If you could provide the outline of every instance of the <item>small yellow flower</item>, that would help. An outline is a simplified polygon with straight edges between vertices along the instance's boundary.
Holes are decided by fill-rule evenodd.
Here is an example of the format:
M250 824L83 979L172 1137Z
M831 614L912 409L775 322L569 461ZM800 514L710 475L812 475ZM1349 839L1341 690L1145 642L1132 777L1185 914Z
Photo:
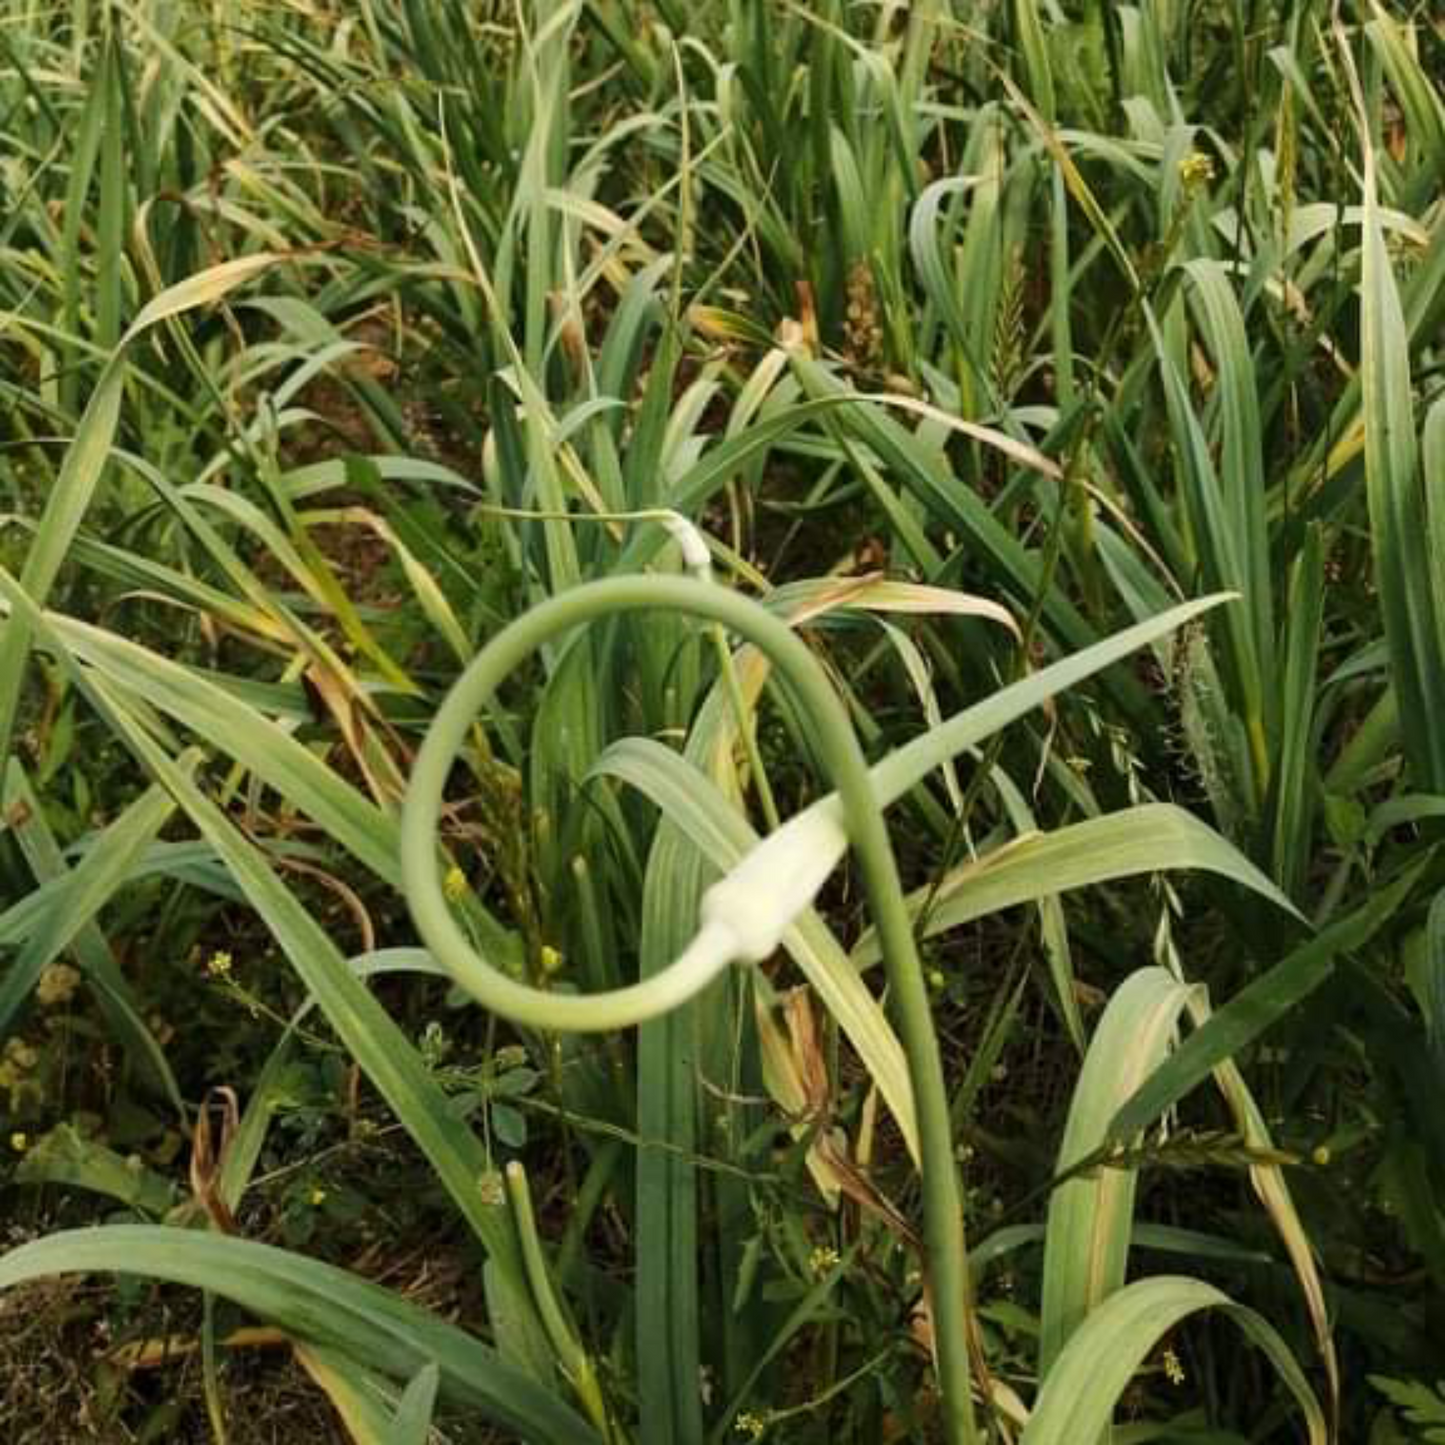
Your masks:
M1177 1387L1185 1382L1186 1374L1182 1364L1175 1350L1170 1346L1163 1351L1163 1366L1166 1377L1170 1383Z
M1203 186L1215 177L1215 166L1211 157L1201 151L1193 151L1179 163L1180 177L1186 187L1191 189Z
M230 951L216 950L207 961L206 968L209 975L217 979L227 979L231 976L233 967L233 959Z
M42 1007L60 1006L69 1002L79 987L82 978L79 970L62 962L54 962L46 967L37 982L36 999Z
M447 872L443 881L443 892L446 899L454 903L460 901L466 894L468 890L468 883L466 875L459 866L453 865Z
M31 1140L26 1132L17 1130L11 1133L9 1140L11 1149L17 1153L24 1153L29 1149Z
M563 963L563 956L560 951L549 945L543 945L540 952L540 963L543 974L550 977L559 971Z
M837 1266L840 1262L840 1257L836 1249L827 1245L819 1245L812 1250L809 1259L809 1266L812 1273L816 1276L821 1276Z
M327 1191L319 1185L312 1188L309 1194L309 1202L312 1207L318 1207L324 1202L327 1196Z
M1311 1160L1318 1167L1324 1168L1331 1162L1332 1152L1328 1145L1322 1144L1314 1149L1311 1154Z
M765 1417L753 1411L744 1411L739 1413L734 1422L734 1431L752 1441L762 1440L767 1428L767 1421Z

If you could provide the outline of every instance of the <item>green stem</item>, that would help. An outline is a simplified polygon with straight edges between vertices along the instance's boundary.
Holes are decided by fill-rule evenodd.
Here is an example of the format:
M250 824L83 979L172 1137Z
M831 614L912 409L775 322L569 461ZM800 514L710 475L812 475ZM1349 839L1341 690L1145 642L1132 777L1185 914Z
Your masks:
M516 1228L523 1264L538 1314L559 1362L604 1440L614 1439L609 1417L592 1362L573 1330L551 1281L536 1225L525 1171L519 1162L513 1161L506 1166L505 1182Z
M749 773L757 791L759 803L769 830L774 832L780 825L780 817L757 743L755 721L744 697L731 650L723 628L719 626L713 629L714 640L727 698L734 714Z
M795 693L814 730L814 741L835 782L849 839L857 853L878 931L915 1098L920 1140L926 1267L931 1287L936 1355L945 1438L952 1445L975 1445L978 1437L971 1404L966 1325L967 1272L961 1201L942 1062L924 978L890 841L867 764L846 711L811 651L789 627L749 598L713 585L680 577L635 576L578 585L536 607L502 630L467 667L442 705L417 757L401 823L402 867L405 890L418 931L439 960L484 1006L527 1026L570 1031L612 1031L657 1017L684 1002L732 962L731 938L704 928L681 958L660 973L629 987L584 997L547 994L495 972L473 951L451 915L442 889L437 838L444 787L473 720L515 668L561 632L609 614L657 609L689 614L729 627L767 653Z

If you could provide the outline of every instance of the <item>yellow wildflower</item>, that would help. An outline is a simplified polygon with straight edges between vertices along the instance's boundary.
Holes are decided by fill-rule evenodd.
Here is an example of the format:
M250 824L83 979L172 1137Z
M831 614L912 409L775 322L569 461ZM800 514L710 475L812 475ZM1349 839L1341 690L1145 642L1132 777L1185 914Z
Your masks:
M206 965L207 972L211 977L219 979L227 979L231 976L233 967L233 959L230 951L216 950L209 958Z
M812 1250L809 1259L809 1266L812 1273L817 1276L821 1276L837 1266L840 1261L840 1257L836 1249L827 1245L819 1245Z
M11 1149L17 1153L25 1153L30 1146L30 1138L26 1132L17 1130L11 1133L9 1140Z
M1185 1382L1186 1374L1181 1361L1173 1347L1169 1346L1163 1351L1163 1366L1166 1377L1173 1386L1180 1386Z
M460 901L466 894L468 890L468 881L465 873L459 866L453 865L447 872L443 881L443 893L447 900L454 903Z
M1193 189L1205 185L1215 177L1215 166L1211 157L1200 151L1193 151L1179 163L1180 178L1187 188Z
M81 977L79 970L62 962L53 962L43 970L36 986L36 999L42 1007L53 1007L67 1004L79 988Z

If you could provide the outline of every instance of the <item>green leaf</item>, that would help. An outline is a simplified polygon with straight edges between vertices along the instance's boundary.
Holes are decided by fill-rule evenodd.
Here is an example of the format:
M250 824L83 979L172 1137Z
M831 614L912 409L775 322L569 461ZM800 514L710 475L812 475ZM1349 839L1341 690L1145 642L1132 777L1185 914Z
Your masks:
M1123 878L1182 869L1210 871L1250 889L1298 917L1293 905L1257 867L1210 827L1182 809L1170 804L1143 804L1122 811L1012 841L951 872L936 889L927 884L909 897L910 911L917 917L926 911L925 934L931 937L996 911L1045 898L1049 895ZM876 935L870 930L853 950L858 967L868 967L880 959Z
M1433 723L1445 713L1445 650L1440 623L1441 598L1437 575L1429 554L1429 534L1419 471L1412 393L1409 332L1381 223L1375 154L1365 128L1361 301L1361 379L1366 483L1377 588L1400 704L1400 723L1407 756L1418 781L1436 791L1445 790L1445 731Z
M1405 902L1429 859L1426 855L1388 885L1378 888L1358 910L1333 924L1249 984L1223 1006L1138 1088L1119 1110L1110 1127L1109 1138L1117 1142L1132 1137L1208 1077L1219 1064L1239 1053L1329 978L1339 955L1363 947Z
M36 1142L22 1158L14 1171L17 1182L63 1184L104 1195L142 1214L158 1219L166 1214L176 1200L171 1182L145 1166L138 1155L127 1159L106 1146L83 1136L71 1124L61 1123Z
M58 886L52 904L37 922L21 950L0 981L0 1037L7 1032L17 1012L29 998L46 967L68 949L131 874L141 853L154 839L174 810L174 803L162 787L152 786L101 833L80 863ZM124 976L109 971L114 962L106 953L106 971L97 978L102 987L110 977L113 996L123 997ZM82 964L96 964L96 956L81 954ZM184 776L189 764L177 765L177 775Z
M276 264L282 258L263 253L224 263L192 276L161 293L142 309L102 371L52 488L21 573L20 584L37 605L43 606L104 473L119 420L126 370L126 352L131 343L156 323L217 299ZM30 625L25 619L12 616L0 634L0 759L8 755L31 640Z
M1445 1438L1445 1389L1434 1389L1420 1381L1392 1379L1384 1376L1371 1374L1368 1378L1370 1384L1396 1408L1401 1411L1412 1426L1426 1431L1425 1440L1434 1442Z
M375 874L396 885L400 877L396 822L289 732L214 680L107 630L68 617L47 615L47 627L68 653L135 698L167 714L240 763L294 807L306 814Z
M164 1053L144 1019L142 1006L94 918L79 927L71 948L94 990L112 1028L144 1075L165 1094L180 1118L186 1113L178 1085ZM7 926L26 919L23 938L31 937L51 908L69 906L70 870L18 758L11 757L5 772L4 813L40 886L19 903L0 915L0 943L6 942ZM125 881L132 882L144 869L148 850L144 849Z
M1072 1336L1100 1304L1123 1285L1133 1226L1133 1209L1137 1177L1132 1169L1100 1169L1093 1174L1066 1180L1051 1195L1045 1243L1039 1360L1046 1381ZM1054 1172L1062 1176L1096 1155L1105 1144L1109 1125L1120 1104L1158 1067L1173 1039L1179 1017L1188 1003L1191 987L1157 966L1134 972L1113 996L1092 1040L1074 1093ZM1096 1436L1080 1432L1077 1441L1092 1441Z
M145 1276L214 1292L304 1340L339 1349L359 1364L408 1380L434 1365L442 1395L456 1405L483 1411L492 1421L539 1445L564 1441L602 1445L593 1428L549 1392L504 1362L496 1352L435 1315L341 1269L259 1243L213 1233L143 1225L121 1225L61 1232L0 1255L0 1289L53 1275L103 1272Z
M1019 1445L1079 1445L1100 1439L1132 1378L1162 1339L1189 1315L1214 1308L1226 1314L1263 1350L1304 1415L1311 1445L1325 1445L1328 1438L1323 1412L1300 1367L1278 1334L1257 1314L1237 1304L1214 1286L1182 1277L1160 1276L1132 1283L1113 1295L1084 1321L1047 1374Z
M1273 779L1274 809L1271 859L1276 880L1290 897L1301 897L1309 860L1316 789L1313 773L1316 730L1316 685L1325 596L1323 545L1318 527L1313 526L1307 531L1291 582L1276 763Z
M392 1445L427 1445L441 1378L439 1366L433 1361L422 1367L409 1382L398 1404L392 1428Z

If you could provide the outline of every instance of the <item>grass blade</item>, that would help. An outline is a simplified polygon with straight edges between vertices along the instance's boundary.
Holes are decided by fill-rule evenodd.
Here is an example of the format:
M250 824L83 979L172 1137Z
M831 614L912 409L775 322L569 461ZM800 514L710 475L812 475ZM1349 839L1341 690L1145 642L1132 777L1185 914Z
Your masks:
M1235 847L1196 817L1171 804L1142 804L1123 811L1012 841L953 871L935 888L929 884L911 895L909 902L915 916L927 909L925 935L930 937L994 912L1062 892L1123 878L1181 869L1207 870L1248 888L1293 914L1296 910L1283 893ZM861 969L878 961L877 940L870 930L854 949L854 961Z
M1051 1382L1055 1367L1072 1336L1100 1304L1122 1286L1133 1227L1133 1206L1138 1176L1131 1170L1099 1169L1094 1175L1069 1179L1055 1190L1050 1200L1045 1245L1040 1333L1040 1368ZM1164 969L1148 968L1133 973L1115 994L1097 1028L1075 1089L1054 1173L1061 1175L1097 1153L1119 1106L1162 1062L1192 990ZM1081 1431L1076 1441L1096 1438Z
M174 804L163 789L154 785L102 832L76 868L66 876L55 897L0 982L0 1035L7 1034L14 1017L29 997L45 968L74 944L81 933L129 877L141 852L153 841L174 810ZM118 972L110 977L111 993L118 994L125 984ZM94 963L95 955L82 954L83 962ZM179 764L176 771L183 776L188 765ZM106 981L103 976L96 981L103 987Z
M1420 483L1412 393L1409 333L1381 222L1375 149L1366 123L1361 130L1364 146L1360 377L1367 494L1381 610L1393 664L1393 676L1400 703L1400 723L1408 759L1419 780L1435 791L1445 790L1445 732L1431 721L1445 714L1445 650L1440 623L1441 597L1428 549L1429 537ZM1366 112L1348 49L1341 49L1363 122Z
M1112 1296L1083 1323L1049 1373L1019 1445L1074 1445L1100 1439L1132 1378L1159 1342L1188 1316L1206 1309L1218 1309L1230 1317L1265 1353L1303 1413L1312 1445L1326 1445L1327 1433L1323 1412L1296 1360L1275 1331L1259 1315L1239 1305L1212 1285L1181 1277L1161 1276L1132 1283Z
M49 495L20 576L21 585L37 605L43 606L103 475L119 420L126 370L126 351L133 341L161 321L216 300L273 266L281 258L264 253L221 264L184 280L154 298L141 310L101 373ZM0 634L0 758L8 755L31 639L28 622L12 616Z
M543 1388L506 1364L495 1352L456 1327L378 1287L334 1267L263 1244L218 1234L144 1225L120 1225L61 1232L0 1255L0 1289L58 1274L106 1272L143 1275L214 1292L306 1340L334 1347L358 1363L409 1380L432 1364L438 1369L441 1395L455 1403L485 1412L493 1421L540 1445L564 1441L600 1445L600 1439L590 1426Z
M1307 997L1330 976L1339 955L1361 948L1399 910L1417 882L1425 860L1419 861L1388 886L1379 889L1358 910L1319 933L1240 991L1201 1027L1122 1104L1109 1127L1110 1141L1130 1139L1205 1079L1222 1062L1234 1057Z

